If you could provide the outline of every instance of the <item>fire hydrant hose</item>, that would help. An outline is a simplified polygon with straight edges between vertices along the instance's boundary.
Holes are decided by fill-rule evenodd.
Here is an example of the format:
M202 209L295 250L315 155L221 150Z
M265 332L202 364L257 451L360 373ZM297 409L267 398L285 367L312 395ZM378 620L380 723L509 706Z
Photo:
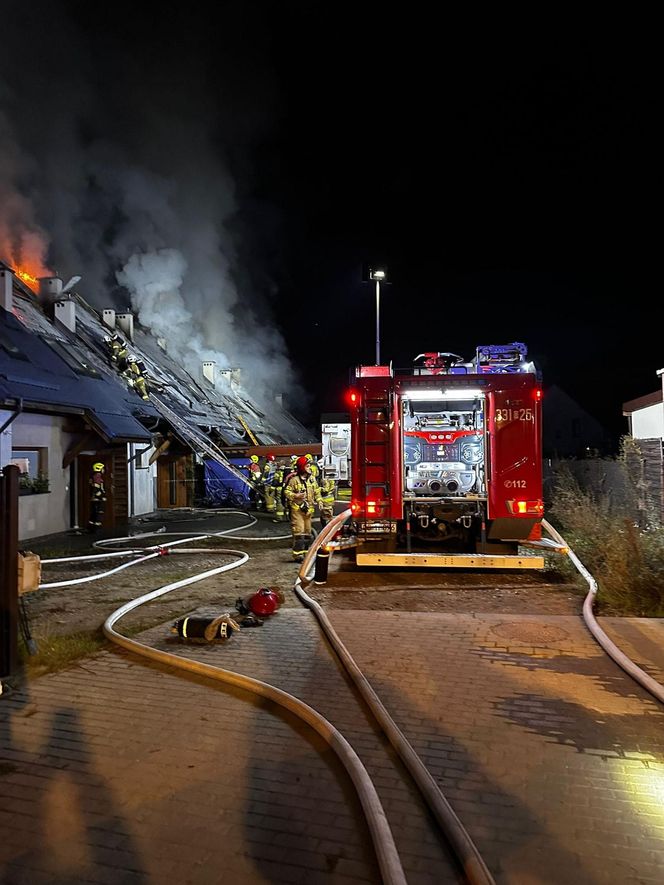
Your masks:
M303 562L294 586L294 591L303 603L313 611L330 643L393 747L407 768L453 850L468 880L471 885L495 885L495 881L474 843L433 777L390 715L332 626L323 608L304 591L303 583L310 581L312 564L319 549L325 546L351 515L352 510L348 509L331 520L314 541Z
M297 698L269 684L235 672L150 647L116 632L115 625L122 617L139 606L173 591L241 566L250 558L245 552L233 549L219 548L213 552L237 557L237 561L173 582L130 601L113 612L104 622L103 632L110 641L136 654L154 661L246 690L276 703L301 719L317 732L337 755L347 772L355 788L366 818L382 879L388 885L406 885L406 879L387 818L374 784L359 757L350 744L334 726L314 709ZM244 525L237 528L208 534L184 533L172 533L186 537L150 548L148 555L140 555L144 550L135 549L127 551L57 559L49 562L63 562L91 560L122 555L133 555L137 558L114 569L100 574L67 581L42 584L41 587L60 587L100 579L123 569L162 555L171 547L196 540L227 535L248 527ZM101 547L134 540L157 534L163 536L171 533L151 532L140 535L97 542L94 546ZM242 540L271 540L289 538L291 534L266 538L243 537ZM186 549L187 553L210 552L194 548Z
M593 611L598 589L597 582L569 546L557 530L546 520L542 520L542 525L558 544L566 548L567 554L577 570L587 582L589 589L583 604L583 617L587 627L602 649L631 677L658 700L664 704L664 686L648 674L633 661L611 640L598 623Z

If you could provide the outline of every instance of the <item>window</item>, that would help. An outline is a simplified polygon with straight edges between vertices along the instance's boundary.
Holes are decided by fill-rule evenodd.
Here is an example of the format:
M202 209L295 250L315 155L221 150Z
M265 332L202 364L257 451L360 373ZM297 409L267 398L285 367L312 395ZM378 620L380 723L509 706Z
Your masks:
M81 375L87 375L94 378L99 378L100 374L92 365L84 361L83 356L78 350L67 343L54 340L55 339L48 339L48 344L72 370Z
M48 449L44 447L24 449L13 448L11 463L17 466L20 472L19 483L20 491L24 494L49 492L48 469Z

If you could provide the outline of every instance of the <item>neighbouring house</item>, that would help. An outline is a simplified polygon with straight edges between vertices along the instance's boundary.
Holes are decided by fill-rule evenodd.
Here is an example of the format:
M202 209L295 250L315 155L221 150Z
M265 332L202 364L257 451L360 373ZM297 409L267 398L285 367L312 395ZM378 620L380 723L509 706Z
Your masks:
M545 389L542 402L543 446L543 457L552 459L573 457L578 458L607 454L614 448L610 435L601 424L560 387L553 385Z
M228 465L230 454L273 447L311 448L316 438L286 409L278 396L268 407L257 402L243 386L241 369L218 369L214 361L203 362L194 376L168 351L168 341L158 340L138 324L130 311L120 313L111 308L98 312L75 291L67 291L58 277L40 279L38 294L16 277L11 268L0 262L0 467L12 461L21 467L20 535L22 539L86 526L88 513L88 477L93 462L104 461L109 497L104 518L105 528L161 507L186 507L194 504L194 488L204 474L203 465L206 458ZM113 364L104 336L121 333L129 352L145 365L150 385L149 400L142 399Z
M639 454L638 475L640 480L647 491L648 498L662 516L664 516L664 368L656 370L662 386L653 392L629 401L623 404L623 414L628 420L628 434L637 441Z

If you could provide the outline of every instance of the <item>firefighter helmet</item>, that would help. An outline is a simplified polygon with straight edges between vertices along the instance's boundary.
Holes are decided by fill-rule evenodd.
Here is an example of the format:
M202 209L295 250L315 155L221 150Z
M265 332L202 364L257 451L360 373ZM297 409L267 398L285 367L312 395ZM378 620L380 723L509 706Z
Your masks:
M269 454L266 456L266 460L270 462L274 462L275 461L275 457L273 454Z
M107 334L108 335L104 335L103 339L106 344L110 344L112 341L112 340L111 336Z
M127 361L130 363L136 363L137 361L137 359L135 355L130 355L129 357L128 355Z
M306 460L311 463L314 459L313 460L313 455L308 453L308 454L305 455Z
M105 467L104 463L100 462L95 462L92 467L93 471L97 473L100 472L104 471Z
M300 456L296 462L296 466L298 471L302 472L308 469L310 462L306 456Z
M256 455L251 455L250 457L250 461L253 463L258 463L259 461L259 457Z
M268 588L261 588L252 596L247 601L247 606L252 613L259 616L265 616L270 615L276 612L279 606L279 600L277 594L272 590Z

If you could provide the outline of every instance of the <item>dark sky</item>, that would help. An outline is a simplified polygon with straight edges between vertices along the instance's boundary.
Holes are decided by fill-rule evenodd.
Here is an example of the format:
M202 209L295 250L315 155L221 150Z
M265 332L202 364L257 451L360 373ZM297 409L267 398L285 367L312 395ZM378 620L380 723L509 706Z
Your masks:
M475 9L455 16L436 4L403 6L387 14L387 4L257 3L219 4L204 12L169 3L141 13L137 4L103 8L81 3L55 4L75 33L71 46L92 45L84 75L107 90L129 66L138 85L124 103L119 88L104 118L97 107L96 125L130 134L144 108L172 100L172 109L195 108L236 186L236 209L226 224L234 239L234 272L241 291L251 292L252 311L279 326L309 396L305 417L339 409L350 366L375 359L375 303L373 286L361 283L362 262L386 262L393 282L381 292L381 350L384 360L405 366L422 350L454 351L470 359L478 344L525 341L547 384L558 384L614 432L625 432L622 402L657 389L656 369L664 365L660 333L653 314L661 299L653 246L659 218L654 154L658 101L645 22L567 19L561 10L540 17L488 18ZM21 59L43 73L67 63L67 52L30 57L28 43ZM192 120L183 112L183 132Z

